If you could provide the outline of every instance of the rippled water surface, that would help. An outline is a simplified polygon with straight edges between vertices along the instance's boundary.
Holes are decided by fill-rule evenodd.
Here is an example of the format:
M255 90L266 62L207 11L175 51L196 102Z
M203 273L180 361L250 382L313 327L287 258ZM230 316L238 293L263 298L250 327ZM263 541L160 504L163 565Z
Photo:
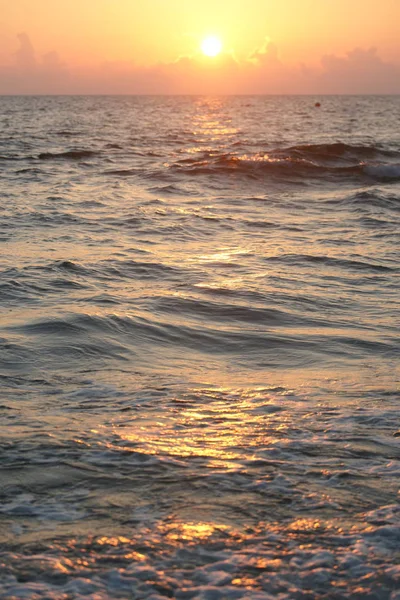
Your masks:
M1 97L0 102L0 423L0 599L149 599L213 600L400 599L399 321L400 97L326 97L318 109L310 97L161 98L99 97Z

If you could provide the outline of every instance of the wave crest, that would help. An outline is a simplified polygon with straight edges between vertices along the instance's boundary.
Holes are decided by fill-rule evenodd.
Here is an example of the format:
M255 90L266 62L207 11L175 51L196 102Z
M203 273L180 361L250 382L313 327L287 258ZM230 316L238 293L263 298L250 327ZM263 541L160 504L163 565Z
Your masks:
M395 181L400 179L400 162L393 161L400 161L400 153L392 150L386 150L373 146L351 145L340 142L329 144L311 144L272 149L268 152L261 152L242 154L223 152L207 152L179 160L168 166L172 169L191 175L205 175L231 173L235 171L252 178L259 178L266 175L278 178L282 177L299 179L314 178L329 180L336 178L366 178L370 179Z

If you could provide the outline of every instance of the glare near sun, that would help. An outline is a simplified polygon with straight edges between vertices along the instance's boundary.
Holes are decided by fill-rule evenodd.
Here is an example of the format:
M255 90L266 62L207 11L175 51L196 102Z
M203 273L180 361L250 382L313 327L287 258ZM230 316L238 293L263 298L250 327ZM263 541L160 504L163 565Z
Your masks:
M218 37L214 36L209 36L202 41L201 48L203 54L209 57L215 57L222 52L222 42Z

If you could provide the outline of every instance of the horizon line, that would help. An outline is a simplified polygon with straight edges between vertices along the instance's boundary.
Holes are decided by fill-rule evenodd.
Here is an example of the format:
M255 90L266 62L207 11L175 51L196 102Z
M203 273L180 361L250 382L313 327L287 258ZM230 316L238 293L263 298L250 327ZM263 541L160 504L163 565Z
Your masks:
M122 93L118 94L106 93L64 93L60 94L50 93L0 93L0 98L7 97L183 97L273 97L365 97L400 97L400 93L333 93L316 93L260 93L226 94L200 93L196 94L190 93L185 94L181 93L177 94L173 93Z

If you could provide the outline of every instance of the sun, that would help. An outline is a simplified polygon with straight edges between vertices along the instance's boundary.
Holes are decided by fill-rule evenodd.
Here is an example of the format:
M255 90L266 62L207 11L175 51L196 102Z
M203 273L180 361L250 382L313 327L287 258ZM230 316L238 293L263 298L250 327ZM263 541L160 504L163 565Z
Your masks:
M218 37L214 36L209 36L202 41L201 48L203 54L209 57L215 57L221 53L222 49L222 42Z

